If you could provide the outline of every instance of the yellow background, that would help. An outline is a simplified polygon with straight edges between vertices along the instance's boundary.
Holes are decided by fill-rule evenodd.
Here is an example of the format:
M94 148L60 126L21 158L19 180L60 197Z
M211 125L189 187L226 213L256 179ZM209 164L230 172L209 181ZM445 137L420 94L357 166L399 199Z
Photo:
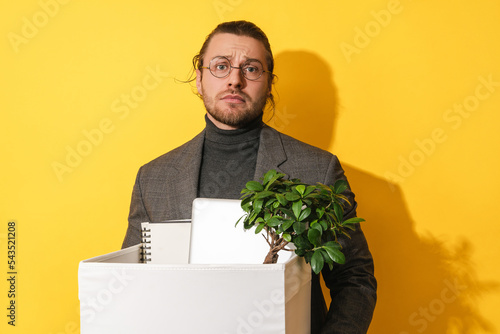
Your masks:
M6 234L8 220L18 223L17 264L18 275L16 328L7 325L7 281L1 278L1 333L79 333L77 269L79 261L119 249L125 232L131 191L137 170L143 164L190 139L204 127L204 107L189 85L174 81L188 78L191 62L207 34L221 21L239 19L252 20L268 34L276 60L278 105L271 126L339 155L358 198L360 215L367 220L364 227L376 264L380 296L369 333L494 333L500 330L498 213L500 118L500 2L496 0L466 1L393 0L347 1L261 1L239 0L201 1L26 1L4 2L0 12L1 166L0 224L2 276L7 272ZM144 81L150 71L158 71L157 81L146 81L150 90L144 90ZM126 109L122 97L134 94L138 100ZM86 155L70 160L68 152L78 149ZM85 133L94 133L91 146ZM53 166L67 166L57 173ZM465 103L462 114L455 110Z

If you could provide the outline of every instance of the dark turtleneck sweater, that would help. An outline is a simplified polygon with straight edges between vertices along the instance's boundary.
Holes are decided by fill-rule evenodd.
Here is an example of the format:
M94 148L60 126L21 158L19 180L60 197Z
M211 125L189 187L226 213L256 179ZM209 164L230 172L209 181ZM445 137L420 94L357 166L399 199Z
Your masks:
M206 123L205 136L199 181L198 193L198 197L239 199L241 195L240 193L248 181L253 180L255 169L261 129L262 129L262 117L259 117L244 128L233 130L223 130L218 128L205 116Z

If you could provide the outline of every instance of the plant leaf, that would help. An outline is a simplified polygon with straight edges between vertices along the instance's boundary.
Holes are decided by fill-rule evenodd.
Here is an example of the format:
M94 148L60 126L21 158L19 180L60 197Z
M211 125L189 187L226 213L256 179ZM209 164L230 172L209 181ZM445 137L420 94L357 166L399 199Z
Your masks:
M291 242L292 239L290 234L288 233L283 233L283 239L288 242Z
M356 229L355 226L351 224L347 224L347 225L342 226L346 228L347 228L353 231L357 230Z
M302 206L303 204L301 200L298 200L292 204L292 209L295 216L298 219L302 210Z
M302 235L299 235L295 237L293 241L297 249L307 250L312 248L313 246L307 239L306 237Z
M333 263L332 259L331 259L326 250L322 247L323 248L319 248L324 259L324 262L327 263Z
M344 264L345 262L345 257L344 255L338 248L329 246L323 246L323 247L326 251L329 257L335 262L340 264Z
M320 220L319 223L324 231L326 231L328 228L328 223L324 220Z
M316 187L312 185L311 185L307 187L306 190L303 195L304 197L309 195L311 193L316 189Z
M265 223L261 223L256 227L255 232L255 234L257 234L261 232L265 225Z
M258 199L253 202L253 210L255 214L259 214L261 212L263 204L263 199Z
M311 209L309 208L305 208L300 214L299 218L298 219L299 221L303 221L305 219L310 215L311 211Z
M265 190L267 190L271 187L274 187L274 183L279 179L285 176L285 174L279 173L278 173L272 177L268 182L265 188Z
M246 188L252 191L263 191L264 189L261 183L260 183L256 181L250 181L246 183Z
M342 247L338 242L334 241L329 241L325 243L324 246L335 247L333 248L341 249Z
M297 200L300 199L300 195L297 193L287 192L285 195L286 200L291 201L292 201L292 202Z
M277 173L276 170L272 169L270 170L264 174L263 180L263 184L267 184L276 174Z
M314 252L308 251L306 253L305 251L304 258L306 262L306 263L310 263L311 261L312 256Z
M254 211L247 220L249 224L252 224L257 217L257 212Z
M315 229L316 229L322 233L324 229L322 227L320 223L319 224L317 220L316 220L310 224L310 228Z
M348 186L346 181L342 179L340 179L336 181L334 185L334 190L336 194L340 194L346 190Z
M295 248L295 253L296 255L304 257L303 256L305 255L306 251L303 249L297 248L296 250Z
M241 220L247 216L248 215L243 215L243 216L239 218L237 222L235 224L235 228Z
M319 246L321 243L321 237L322 233L319 230L315 229L309 229L308 232L308 240L315 246Z
M316 208L316 213L318 217L318 218L322 218L322 217L325 212L325 208L323 207L319 207L321 208Z
M244 211L249 212L250 208L248 207L250 207L251 199L252 198L248 197L244 199L243 199L241 203L241 206Z
M291 210L287 209L284 207L280 207L279 210L287 216L291 218L295 218L293 212Z
M264 205L265 207L269 207L272 206L273 203L278 202L279 205L279 203L275 197L271 197L271 198L267 200L267 201Z
M306 224L298 221L297 221L293 224L293 228L296 234L302 234L306 229Z
M312 255L311 262L311 266L313 271L317 274L319 274L322 269L324 265L324 261L323 256L320 251L319 249L313 252L315 253Z
M276 194L276 197L280 204L284 206L288 204L288 202L285 197L284 195L280 194Z
M282 218L279 216L274 216L267 221L267 225L271 227L275 227L281 224L282 222Z
M334 203L334 208L335 216L338 222L341 222L343 217L343 210L340 204L336 203Z
M353 218L348 219L341 223L343 224L340 225L346 226L344 225L354 224L362 222L366 221L365 220L365 219L357 217L353 217Z
M303 184L296 186L296 188L295 188L300 195L303 195L305 191L306 188L305 185L301 185Z
M257 193L256 194L255 199L259 199L268 197L275 194L274 193L273 191L261 191Z
M293 225L294 221L291 219L287 219L283 221L283 223L282 227L284 231L288 230L288 228L289 228Z

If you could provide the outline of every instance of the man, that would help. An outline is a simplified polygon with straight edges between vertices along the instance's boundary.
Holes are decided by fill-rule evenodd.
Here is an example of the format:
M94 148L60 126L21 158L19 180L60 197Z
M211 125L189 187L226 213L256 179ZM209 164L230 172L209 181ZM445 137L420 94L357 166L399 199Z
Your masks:
M128 228L122 247L127 247L140 242L140 222L190 218L192 200L197 197L239 198L246 181L259 179L266 171L273 169L312 185L316 183L333 184L337 179L346 178L337 158L328 152L301 142L278 132L262 123L262 114L267 102L274 106L272 89L274 61L267 36L253 23L243 21L222 23L210 34L193 62L196 72L196 86L206 108L206 128L194 139L145 165L139 170L133 191ZM371 320L376 300L376 281L373 275L373 262L362 231L359 226L350 238L340 239L346 259L345 265L335 265L331 271L327 266L322 272L325 282L331 292L332 302L328 313L319 282L319 276L313 274L311 300L311 333L366 333ZM352 191L348 188L344 193L353 205L345 210L346 219L356 216L356 204Z

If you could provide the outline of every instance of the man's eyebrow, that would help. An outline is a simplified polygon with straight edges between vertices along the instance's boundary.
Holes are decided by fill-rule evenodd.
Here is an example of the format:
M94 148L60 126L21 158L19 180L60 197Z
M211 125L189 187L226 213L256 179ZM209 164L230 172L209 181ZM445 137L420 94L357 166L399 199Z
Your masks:
M262 63L262 61L258 59L254 58L250 58L246 56L244 56L244 62L253 61L258 61ZM224 57L230 60L234 59L232 55L220 55L215 57Z

